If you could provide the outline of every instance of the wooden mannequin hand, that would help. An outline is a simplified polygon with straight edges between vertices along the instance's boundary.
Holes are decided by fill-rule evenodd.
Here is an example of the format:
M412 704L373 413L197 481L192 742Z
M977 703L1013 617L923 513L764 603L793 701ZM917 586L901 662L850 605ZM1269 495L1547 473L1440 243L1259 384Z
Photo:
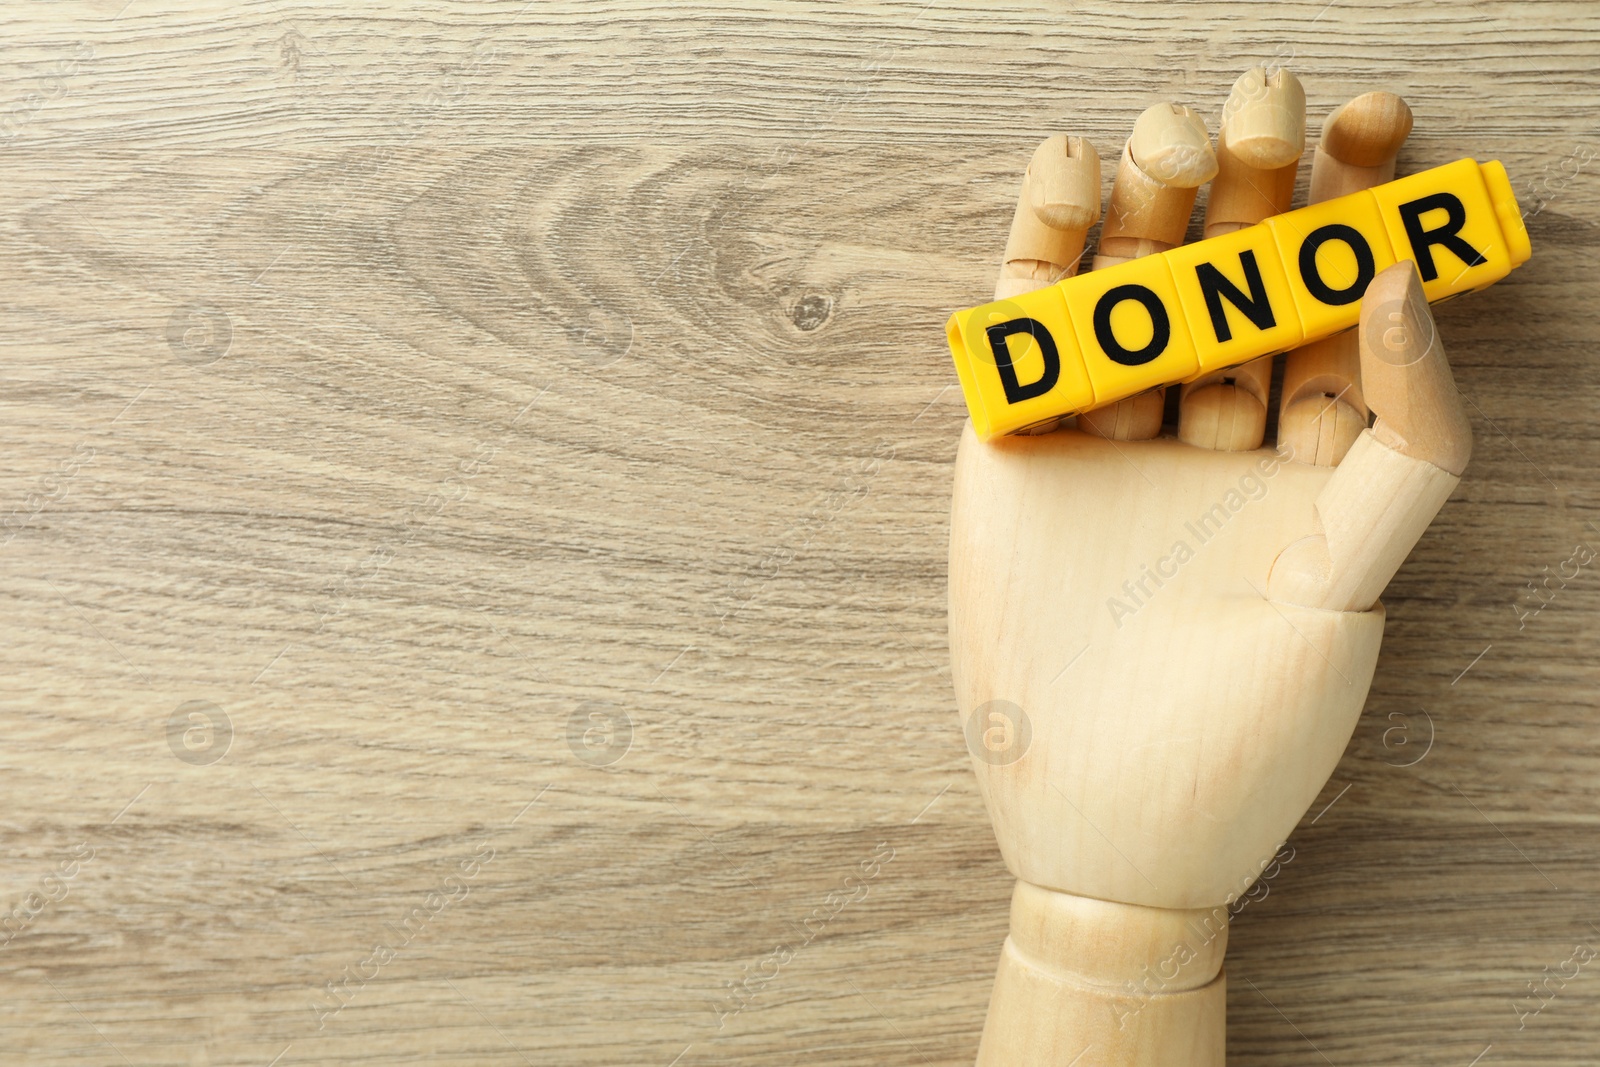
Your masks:
M950 560L950 642L959 709L1003 857L1020 881L979 1063L1065 1064L1094 1047L1084 1063L1221 1065L1227 905L1254 883L1324 784L1352 734L1372 679L1384 618L1376 598L1457 483L1470 451L1470 431L1413 265L1406 260L1379 274L1364 293L1358 330L1287 357L1283 439L1276 450L1260 448L1272 364L1265 359L1185 388L1178 436L1159 436L1161 400L1136 397L1080 419L1085 427L981 443L967 426L956 461ZM1047 250L1054 219L1057 255L1098 216L1098 173L1089 182L1087 142L1045 141L1026 179L999 295L1055 280L1076 265L1012 252ZM1289 207L1294 162L1282 163L1282 145L1303 136L1303 96L1284 70L1275 85L1258 70L1239 82L1257 95L1225 112L1220 176L1270 191L1254 217L1208 218L1208 228L1247 225ZM1347 158L1318 151L1325 197L1386 179L1411 120L1399 98L1369 93L1335 114L1323 136ZM1111 206L1170 192L1126 151ZM1182 218L1171 241L1118 226L1118 251L1146 254L1180 242L1194 188L1177 186ZM1212 190L1212 215L1240 202L1239 190ZM1192 152L1192 130L1180 155L1198 175L1216 169ZM1267 139L1230 138L1235 128L1283 131Z

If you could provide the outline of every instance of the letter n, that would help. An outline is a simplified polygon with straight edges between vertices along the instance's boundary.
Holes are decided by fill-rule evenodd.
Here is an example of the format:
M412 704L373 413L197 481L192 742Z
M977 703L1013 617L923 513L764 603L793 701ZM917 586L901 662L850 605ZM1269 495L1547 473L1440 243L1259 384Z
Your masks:
M1222 304L1224 297L1259 330L1265 331L1276 326L1276 320L1268 299L1263 279L1253 249L1240 252L1239 260L1249 289L1248 296L1211 263L1201 263L1196 268L1196 275L1203 294L1218 343L1229 342L1232 338L1232 331Z

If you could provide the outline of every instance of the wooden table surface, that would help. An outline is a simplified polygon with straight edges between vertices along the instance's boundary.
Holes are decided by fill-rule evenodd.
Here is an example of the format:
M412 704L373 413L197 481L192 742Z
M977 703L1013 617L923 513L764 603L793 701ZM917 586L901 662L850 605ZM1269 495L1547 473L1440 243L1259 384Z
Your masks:
M1478 439L1469 474L1388 592L1388 633L1368 706L1345 758L1291 839L1294 858L1235 919L1228 967L1231 1064L1592 1065L1600 1053L1600 723L1595 720L1600 562L1600 471L1595 342L1600 333L1600 9L1582 3L979 4L970 0L833 5L487 2L376 7L97 0L9 6L0 103L4 638L0 1062L38 1064L960 1065L973 1060L1010 895L955 717L945 639L946 513L962 405L940 329L948 311L987 298L1023 164L1045 134L1084 133L1113 158L1139 110L1170 98L1216 116L1233 78L1252 63L1289 63L1306 83L1311 122L1370 87L1402 92L1418 117L1403 172L1471 156L1505 161L1526 207L1535 256L1507 281L1437 311Z

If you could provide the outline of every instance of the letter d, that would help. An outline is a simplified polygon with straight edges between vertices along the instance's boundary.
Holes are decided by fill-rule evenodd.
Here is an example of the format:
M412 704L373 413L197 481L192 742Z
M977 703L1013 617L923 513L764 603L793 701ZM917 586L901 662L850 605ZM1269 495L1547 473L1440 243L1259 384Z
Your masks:
M1023 317L986 327L986 333L1008 404L1016 404L1045 394L1056 385L1060 371L1059 354L1049 330L1035 319ZM1007 342L1009 336L1018 333L1028 333L1038 346L1043 360L1043 371L1039 379L1032 383L1024 385L1019 383Z

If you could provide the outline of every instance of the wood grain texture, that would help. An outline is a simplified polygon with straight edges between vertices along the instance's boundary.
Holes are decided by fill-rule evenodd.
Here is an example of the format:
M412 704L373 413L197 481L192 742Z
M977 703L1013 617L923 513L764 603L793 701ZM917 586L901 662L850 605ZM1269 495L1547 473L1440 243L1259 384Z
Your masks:
M923 4L438 3L339 13L305 4L94 2L10 6L4 17L0 271L4 670L0 1060L34 1064L970 1064L1012 892L964 753L946 661L945 566L952 463L963 411L939 327L991 289L1022 169L1041 136L1077 133L1113 157L1142 108L1172 98L1216 119L1232 81L1253 62L1292 61L1313 123L1359 91L1390 88L1416 110L1401 173L1469 155L1503 159L1527 206L1535 257L1502 284L1437 309L1478 445L1463 483L1386 594L1389 623L1372 693L1350 749L1291 840L1295 858L1233 922L1229 958L1229 1061L1241 1064L1591 1064L1600 1029L1600 964L1567 962L1600 942L1596 687L1600 562L1565 563L1600 540L1597 59L1600 13L1585 3Z

